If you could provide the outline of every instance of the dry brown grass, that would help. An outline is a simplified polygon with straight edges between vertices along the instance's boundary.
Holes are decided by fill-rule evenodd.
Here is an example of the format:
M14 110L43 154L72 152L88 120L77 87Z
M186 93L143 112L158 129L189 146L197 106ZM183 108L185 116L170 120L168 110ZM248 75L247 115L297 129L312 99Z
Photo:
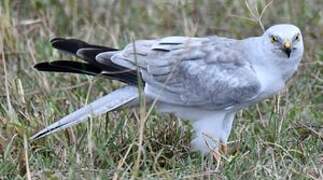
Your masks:
M214 0L193 1L187 0L126 1L48 0L21 1L17 0L1 0L0 5L0 126L0 178L5 179L46 179L50 178L95 179L115 178L178 179L208 178L229 179L323 179L323 113L323 40L323 1L319 0L275 0L261 13L270 1L258 0L249 0L248 7L244 1ZM91 121L32 143L26 141L34 132L99 96L121 85L120 83L100 78L56 73L39 73L32 69L32 65L40 61L66 58L50 47L48 40L53 36L74 37L100 44L122 47L134 38L143 39L174 35L202 36L215 34L235 38L241 38L262 34L262 28L276 23L294 23L302 29L305 40L305 55L299 70L282 95L265 101L254 107L240 113L234 125L234 129L230 137L231 152L217 170L214 162L188 150L191 136L189 123L184 123L171 116L161 117L154 113L146 120L142 134L142 150L138 157L138 149L140 120L136 119L133 112L126 110L91 119Z

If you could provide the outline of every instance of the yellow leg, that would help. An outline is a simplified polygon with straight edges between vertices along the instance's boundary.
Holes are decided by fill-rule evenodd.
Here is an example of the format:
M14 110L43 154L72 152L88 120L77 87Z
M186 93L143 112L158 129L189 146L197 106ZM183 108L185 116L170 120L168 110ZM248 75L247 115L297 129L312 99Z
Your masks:
M221 155L224 155L228 153L228 149L227 144L221 143L219 149L215 150L214 150L212 154L214 159L218 162L220 162L221 158Z
M227 144L221 144L220 146L220 150L223 154L227 154L228 152L228 148Z
M214 150L212 154L214 159L218 162L220 162L221 158L221 155L219 151L218 150Z

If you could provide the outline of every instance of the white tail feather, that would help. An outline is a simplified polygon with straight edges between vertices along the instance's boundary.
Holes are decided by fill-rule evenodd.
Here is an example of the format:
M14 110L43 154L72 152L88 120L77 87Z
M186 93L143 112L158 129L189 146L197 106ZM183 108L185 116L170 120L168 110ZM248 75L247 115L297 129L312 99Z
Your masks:
M139 97L137 87L131 86L127 86L116 90L105 96L100 98L85 106L66 116L60 120L50 125L44 129L40 131L31 137L32 140L38 139L60 130L64 129L71 126L79 123L85 120L90 116L94 117L102 114L116 109L130 102Z

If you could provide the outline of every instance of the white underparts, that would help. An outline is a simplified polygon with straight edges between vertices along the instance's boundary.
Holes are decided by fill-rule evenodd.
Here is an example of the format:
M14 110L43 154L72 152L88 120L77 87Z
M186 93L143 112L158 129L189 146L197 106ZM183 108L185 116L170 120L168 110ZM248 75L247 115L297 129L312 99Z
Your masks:
M234 121L235 112L221 111L213 111L199 110L195 108L188 108L182 107L172 106L168 104L160 104L156 107L160 112L173 113L177 116L184 119L192 121L195 136L191 143L193 150L202 152L203 154L207 154L217 149L221 143L226 144L232 127L233 119Z
M220 145L221 144L226 144L232 127L232 125L234 118L234 113L228 112L230 113L225 113L225 114L221 112L222 113L215 113L214 116L205 117L205 118L193 122L193 126L195 131L195 138L194 138L191 143L194 150L198 150L204 154L210 153L208 152L216 150Z

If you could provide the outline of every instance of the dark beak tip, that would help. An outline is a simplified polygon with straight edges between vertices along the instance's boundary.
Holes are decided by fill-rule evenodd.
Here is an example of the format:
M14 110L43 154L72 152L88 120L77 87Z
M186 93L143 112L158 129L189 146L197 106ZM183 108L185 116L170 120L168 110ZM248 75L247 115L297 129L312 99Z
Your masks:
M291 54L291 48L283 48L284 53L285 52L288 57L289 58Z

